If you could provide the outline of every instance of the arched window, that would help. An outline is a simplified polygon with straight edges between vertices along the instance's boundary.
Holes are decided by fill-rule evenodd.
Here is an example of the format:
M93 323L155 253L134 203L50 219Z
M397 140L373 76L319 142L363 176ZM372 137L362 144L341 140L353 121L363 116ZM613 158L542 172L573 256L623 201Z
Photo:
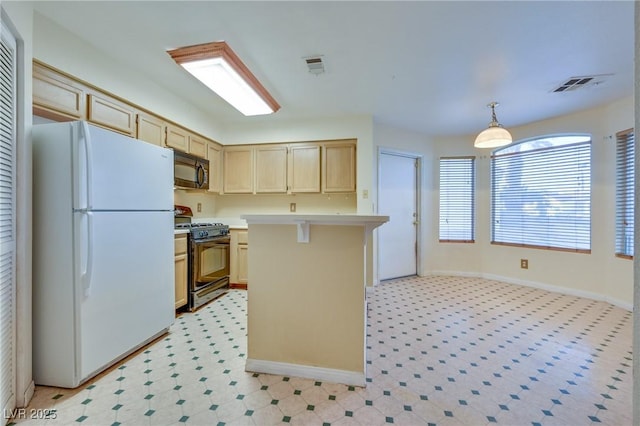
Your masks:
M499 244L590 253L591 230L591 139L589 135L553 135L524 140L492 152L491 187L492 244Z

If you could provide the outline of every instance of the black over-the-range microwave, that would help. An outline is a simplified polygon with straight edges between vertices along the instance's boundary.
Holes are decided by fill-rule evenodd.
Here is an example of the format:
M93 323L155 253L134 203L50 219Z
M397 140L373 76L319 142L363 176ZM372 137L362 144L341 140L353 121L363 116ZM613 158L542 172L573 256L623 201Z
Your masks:
M174 186L179 188L200 189L209 189L209 160L200 158L190 154L174 151Z

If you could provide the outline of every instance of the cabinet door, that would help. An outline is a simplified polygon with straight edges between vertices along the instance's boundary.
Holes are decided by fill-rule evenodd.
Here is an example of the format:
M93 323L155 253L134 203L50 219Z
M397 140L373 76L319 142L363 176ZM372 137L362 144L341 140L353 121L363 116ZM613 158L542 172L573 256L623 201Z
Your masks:
M183 152L189 152L189 135L187 131L179 127L173 125L167 124L166 129L166 146L172 148L176 149Z
M138 113L137 118L137 129L136 138L162 147L165 134L165 123L160 118L143 113Z
M222 147L216 143L209 141L207 143L207 157L206 157L209 161L209 192L219 193L221 189L221 179L222 175L221 171L222 159Z
M287 193L287 148L284 144L278 146L258 146L254 148L255 152L256 193Z
M289 145L288 189L290 193L315 193L320 192L320 145Z
M86 118L85 94L83 89L72 81L38 64L33 63L33 70L32 92L33 114L58 121L75 120L82 120Z
M117 100L102 95L90 94L88 97L89 102L88 115L88 120L93 123L129 136L134 136L135 132L135 112L132 107Z
M175 256L175 308L177 309L187 304L188 299L187 284L187 253Z
M175 263L175 310L187 304L188 298L187 279L187 270L188 266L187 255L187 239L185 235L181 235L176 237L174 242L175 246L175 255L174 259Z
M248 284L248 244L239 244L238 247L237 265L238 271L238 284Z
M202 158L206 158L207 150L206 145L206 141L202 138L198 136L194 135L189 135L189 153Z
M323 165L322 182L323 193L348 192L356 192L356 145L353 141L344 143L338 143L324 144L323 149L323 156L322 163Z
M230 229L230 282L232 285L247 284L248 278L248 230Z
M225 148L223 151L223 179L224 193L253 193L253 168L253 149L250 147L243 147L241 148Z

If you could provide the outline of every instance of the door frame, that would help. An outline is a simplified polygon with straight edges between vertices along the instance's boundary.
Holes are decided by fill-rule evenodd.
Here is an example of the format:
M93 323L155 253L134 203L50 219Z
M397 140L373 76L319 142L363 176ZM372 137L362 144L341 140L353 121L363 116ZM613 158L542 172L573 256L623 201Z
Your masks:
M423 177L423 155L415 152L401 150L389 147L378 146L376 159L377 163L376 192L376 214L379 214L381 179L381 155L392 155L414 159L416 166L415 199L416 219L418 223L415 229L416 235L416 276L422 276L422 267L423 263L422 259L423 243L422 239L423 231L422 196L421 197ZM376 269L378 272L380 265L380 250L376 250ZM376 234L376 242L380 243L378 236L378 229L375 230ZM374 285L380 284L379 276L377 276Z

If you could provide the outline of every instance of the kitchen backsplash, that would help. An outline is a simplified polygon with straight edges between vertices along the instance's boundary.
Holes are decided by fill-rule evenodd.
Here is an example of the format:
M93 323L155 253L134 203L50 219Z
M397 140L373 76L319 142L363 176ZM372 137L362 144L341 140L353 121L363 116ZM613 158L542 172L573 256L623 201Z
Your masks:
M191 208L194 218L203 217L211 217L215 215L216 203L217 197L212 194L207 194L200 190L198 191L193 191L174 189L174 204L186 206ZM198 204L200 204L200 211L198 211Z
M269 194L247 195L239 194L217 195L196 191L174 190L174 204L187 206L192 209L194 219L217 217L237 218L244 214L279 214L291 212L291 204L295 202L295 213L304 214L355 214L357 210L356 194L299 194L293 195ZM198 212L198 203L202 207Z
M295 213L302 214L355 214L357 210L356 199L356 194L305 194L287 195L271 194L243 195L236 194L216 196L216 216L225 217L233 217L245 214L278 214L291 213L291 204L295 202Z

